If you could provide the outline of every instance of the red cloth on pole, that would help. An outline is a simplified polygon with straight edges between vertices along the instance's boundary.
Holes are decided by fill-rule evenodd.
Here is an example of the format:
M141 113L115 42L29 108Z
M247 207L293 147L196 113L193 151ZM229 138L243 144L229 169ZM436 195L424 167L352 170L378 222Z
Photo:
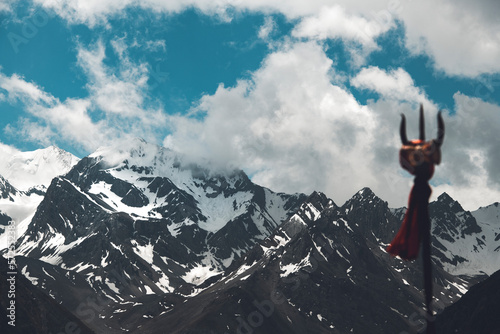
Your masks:
M416 259L418 255L420 246L422 231L423 228L429 228L430 223L428 216L428 200L431 193L431 189L424 178L419 178L417 177L410 193L409 200L409 205L401 226L398 232L391 243L387 248L387 252L394 256L399 256L403 259L408 260Z

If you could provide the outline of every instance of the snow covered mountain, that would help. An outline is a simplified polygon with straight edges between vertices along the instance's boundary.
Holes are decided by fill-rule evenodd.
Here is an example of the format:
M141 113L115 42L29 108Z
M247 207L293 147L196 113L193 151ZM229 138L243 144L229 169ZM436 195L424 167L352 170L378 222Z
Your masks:
M130 329L132 333L211 333L335 333L385 333L416 332L424 319L421 313L423 303L421 262L405 262L389 256L383 246L388 242L391 229L396 228L396 221L386 203L374 195L370 189L364 188L340 208L322 193L313 193L302 205L296 214L283 224L268 238L255 247L228 271L221 280L189 299L171 303L166 313L157 312L137 330ZM468 288L467 282L446 272L441 267L436 267L434 273L436 304L448 305L459 298Z
M11 221L15 222L17 237L21 236L26 230L38 206L42 200L46 189L53 177L67 173L70 169L78 160L74 155L53 146L30 152L19 152L11 149L7 150L4 146L1 146L2 160L0 163L0 250L5 249L7 245L6 235L3 233L7 224Z
M181 291L188 294L210 277L219 275L235 260L268 235L302 203L304 195L278 194L252 183L242 171L218 173L188 162L184 162L183 157L169 150L136 139L124 146L103 148L83 159L67 175L53 179L29 227L18 243L18 253L70 271L81 278L83 283L116 303L135 297ZM43 282L51 279L49 275L26 266L25 272ZM50 290L48 294L64 299L64 291Z
M58 148L54 146L51 146L46 148L33 151L24 152L9 150L2 148L1 152L2 156L2 160L0 163L0 175L7 179L11 185L22 191L28 191L31 187L44 185L43 186L47 187L55 176L62 175L66 173L77 163L79 159L70 153Z
M16 234L13 238L18 237L25 232L38 205L42 201L44 193L42 189L36 188L31 188L30 191L20 191L13 186L5 179L0 174L0 251L8 247L8 242L13 240L7 240L7 234L5 231L10 222L15 222L15 228Z
M500 209L498 203L477 210L472 213L463 209L458 202L444 192L435 202L431 203L429 208L433 226L432 232L434 249L433 256L447 271L455 275L465 275L469 276L490 275L500 269Z
M315 192L309 196L276 193L253 183L241 170L222 171L206 163L200 166L176 152L138 140L102 148L81 160L65 174L53 179L45 191L20 191L6 180L0 179L0 204L19 200L16 196L40 196L39 205L22 221L25 227L17 243L19 272L32 282L34 289L42 291L76 316L96 333L251 333L350 333L369 333L416 332L422 327L422 266L419 260L408 262L389 256L384 250L400 227L404 208L392 209L368 188L362 189L340 207L323 194ZM460 298L470 286L499 269L500 212L498 202L471 213L466 211L446 193L429 205L433 228L433 255L436 304L439 310Z

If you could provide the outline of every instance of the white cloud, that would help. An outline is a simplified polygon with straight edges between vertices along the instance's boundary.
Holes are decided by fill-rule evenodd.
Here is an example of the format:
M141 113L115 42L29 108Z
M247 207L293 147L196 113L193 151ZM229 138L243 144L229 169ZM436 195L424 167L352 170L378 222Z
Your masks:
M483 73L500 72L500 18L500 7L497 1L486 0L473 2L462 1L440 0L442 1L422 1L405 3L400 18L404 23L406 30L406 46L415 53L426 53L434 60L436 68L450 75L476 76Z
M165 125L166 119L164 115L158 107L154 110L148 100L148 84L149 74L147 65L144 63L135 64L127 56L127 46L123 39L118 39L111 42L120 59L120 62L116 69L106 66L104 62L105 56L105 47L102 41L97 42L92 48L78 47L78 63L87 75L89 80L87 86L91 95L90 98L97 108L107 114L109 118L135 119L143 125L151 127L159 127Z
M398 161L400 112L407 115L409 137L416 138L418 129L418 103L425 102L427 138L437 136L437 106L427 98L423 89L416 87L413 80L405 71L398 69L387 72L375 67L364 68L353 80L360 87L376 91L382 95L380 99L363 106L347 91L331 82L335 75L331 60L327 58L321 46L314 42L293 44L268 56L260 69L253 73L251 79L239 81L233 88L220 85L215 94L204 96L191 118L180 116L172 117L173 133L165 139L164 145L193 155L207 156L229 166L244 167L256 182L279 191L296 192L324 191L340 205L363 186L368 186L394 207L406 205L409 191L412 185L412 177L401 168ZM500 181L497 168L500 158L495 149L500 143L489 138L500 131L500 108L456 93L456 116L443 113L447 129L443 151L443 163L437 167L433 182L436 186L432 198L446 191L461 202L466 209L474 209L481 205L487 205L498 199ZM466 194L477 194L478 198L468 198Z
M344 8L336 4L335 6L323 8L318 14L304 18L295 28L292 32L292 35L298 37L305 37L319 39L331 39L340 38L344 40L357 42L365 49L372 51L378 48L374 39L394 26L392 20L383 25L374 20L369 20L358 14L348 14Z
M92 122L88 113L89 101L84 99L68 99L63 102L43 90L42 88L31 82L26 81L15 74L8 78L4 74L0 73L0 88L6 92L9 100L14 103L18 101L22 102L26 111L38 120L36 122L27 118L22 118L18 120L17 124L8 124L4 129L8 134L22 138L27 141L33 141L43 145L48 145L54 143L59 138L63 140L67 140L86 149L95 149L97 144L102 140L106 131L100 124Z
M292 32L293 36L301 38L309 38L321 40L330 39L340 39L344 41L345 45L351 56L351 62L354 66L358 67L364 64L367 56L375 50L380 49L375 40L379 36L395 26L392 14L389 19L383 21L377 20L375 16L368 19L359 13L353 14L347 13L345 9L337 4L333 6L322 8L319 12L305 18L296 26Z
M267 14L279 12L291 19L302 19L294 31L295 35L316 38L342 38L348 41L355 41L363 45L362 49L351 47L352 56L355 64L362 64L365 56L377 46L374 39L394 25L395 20L399 20L405 26L407 47L415 53L425 53L433 59L435 68L450 75L476 76L485 73L500 72L500 7L496 0L467 1L437 0L409 1L366 1L338 0L333 6L330 0L305 1L301 0L242 0L238 1L216 0L184 0L170 1L148 0L138 2L130 0L80 0L56 1L34 0L40 4L53 9L62 17L71 23L84 23L90 26L98 24L108 24L108 17L125 14L124 9L134 6L160 13L177 13L189 8L196 8L207 14L216 16L230 22L231 11L257 11Z
M107 113L116 114L120 114L123 116L136 116L142 111L141 108L144 102L144 90L146 86L148 78L146 64L139 64L139 66L132 66L127 58L124 58L125 49L121 43L114 41L115 48L120 54L122 58L122 69L116 74L104 64L105 52L105 47L101 41L92 49L88 49L80 47L78 50L78 63L86 73L89 80L87 86L98 108Z
M5 144L0 142L0 154L3 156L11 156L15 154L20 153L20 151L16 148L12 146L8 145Z
M446 143L443 147L443 168L446 172L441 177L456 187L473 187L481 189L486 193L490 190L500 191L500 157L498 147L500 147L500 139L498 135L500 131L500 106L485 102L480 99L469 97L457 92L454 96L456 115L444 118L448 125ZM484 181L479 182L478 176Z
M48 126L44 126L36 122L33 122L26 118L20 118L15 126L8 124L5 126L4 131L8 134L13 137L20 137L27 141L34 142L43 146L48 146L52 144L55 133Z
M385 71L375 66L369 66L371 67L364 68L350 81L353 86L359 88L372 90L380 94L382 97L402 101L419 101L424 104L425 107L432 105L432 103L428 102L424 91L421 89L415 86L414 82L410 75L403 68L394 69L388 72Z
M94 149L110 139L111 132L108 126L105 122L94 122L91 118L89 111L92 102L87 99L73 99L69 98L62 103L60 103L50 108L44 108L34 109L33 112L36 116L48 121L53 131L62 137L70 139L73 143L82 144L85 149Z
M402 2L390 9L385 1L339 1L337 6L327 8L328 1L299 1L257 0L249 2L206 1L162 2L150 0L139 3L130 1L74 1L52 3L57 12L71 22L82 22L91 25L106 23L109 16L118 15L128 6L141 6L159 12L178 12L190 6L222 16L228 4L242 10L257 10L269 14L278 11L299 22L292 33L304 41L275 48L249 80L241 80L233 87L220 86L214 94L204 96L190 117L174 116L168 118L174 132L163 141L165 145L195 155L206 155L223 163L245 168L257 182L277 190L292 192L324 191L340 204L363 186L368 186L393 206L405 205L412 180L399 166L397 156L400 143L398 136L399 112L407 115L409 137L415 137L417 125L417 104L424 101L429 138L435 131L436 106L403 68L385 71L375 67L363 68L351 81L352 86L377 92L382 97L364 107L344 87L333 84L338 76L320 44L323 38L340 38L369 52L377 48L376 39L400 19L406 30L408 47L416 53L424 52L434 59L436 68L453 75L475 75L485 72L500 72L500 62L491 61L497 56L497 10L482 1L476 9L461 3L469 12L446 0L435 2ZM114 39L111 46L120 59L116 69L105 65L105 47L102 41L91 47L78 47L78 63L89 77L88 98L60 101L35 84L15 75L8 77L0 73L0 92L5 98L23 102L31 114L43 121L41 125L21 119L19 129L36 136L40 142L59 135L90 150L125 133L136 135L150 134L168 123L161 109L149 107L147 82L149 75L146 65L132 63L128 57L128 46L123 39ZM499 189L498 124L499 107L458 93L455 97L456 116L444 115L447 131L443 152L443 163L436 169L434 197L444 189L470 209L498 200ZM272 26L269 18L260 29L261 37L269 36Z
M11 12L15 3L19 1L20 0L2 0L2 2L0 2L0 12Z
M488 205L498 200L500 196L500 173L498 167L500 163L500 155L498 149L500 142L498 135L500 131L500 106L488 103L478 98L472 98L457 92L454 96L455 102L454 114L443 113L446 130L445 140L442 149L442 164L437 167L432 181L436 186L433 192L432 200L445 191L458 201L468 210L473 210L480 206ZM408 119L407 128L409 137L416 138L418 122L415 105L413 110L405 109L400 103L404 101L424 102L426 118L427 139L436 136L436 106L433 102L426 99L425 92L415 86L408 74L400 69L387 72L374 67L363 69L352 81L359 87L370 89L381 94L381 99L370 106L373 111L382 108L396 110L405 113ZM389 192L376 192L392 204L401 203L394 195L394 190L399 188L403 189L407 180L392 176L397 167L389 159L394 159L395 150L387 147L374 147L376 157L384 159L394 166L381 173L382 179L386 179ZM395 121L385 118L385 113L377 112L379 124L386 124ZM376 137L378 142L390 137L388 129L380 129L381 136ZM397 124L391 124L393 133L397 133ZM391 154L383 154L386 150Z
M260 28L258 33L258 37L263 40L267 40L272 32L276 29L276 24L272 17L269 16L265 18L265 22L264 23Z
M112 40L110 42L114 51L118 56L121 60L126 55L124 54L128 48L128 46L125 41L127 36L125 33L124 36L120 38L116 38ZM104 48L102 44L102 41L99 41L97 49ZM104 54L100 55L98 55L99 58L104 59ZM79 52L83 51L84 50L80 49Z
M93 27L97 25L108 25L108 18L119 15L123 15L125 8L137 7L163 13L178 13L188 8L196 8L207 14L217 16L223 21L230 21L231 17L226 10L234 5L230 1L224 0L175 0L171 1L155 0L136 1L132 0L68 0L64 1L58 0L54 1L38 0L33 1L45 7L53 9L57 14L72 24L76 24L83 23Z
M157 140L157 130L166 126L166 118L160 106L155 106L154 101L148 101L148 73L146 65L133 63L127 58L126 46L118 39L114 44L114 49L119 56L120 62L116 71L105 65L105 48L102 41L87 49L79 45L78 51L78 63L87 75L89 79L87 87L90 96L83 98L71 98L61 101L34 83L29 82L15 74L9 77L0 72L0 93L4 91L10 103L20 101L32 118L22 118L15 124L10 124L3 130L12 135L21 135L26 140L46 145L60 141L69 141L74 145L87 151L92 151L100 146L122 137L142 137L153 142Z
M17 99L35 101L35 102L50 105L54 103L55 99L44 91L34 83L25 81L24 79L16 74L14 74L10 77L6 76L0 72L0 88L7 92L9 100L15 100Z
M11 9L9 5L9 3L2 3L4 2L0 3L0 12L9 12Z
M372 171L373 152L372 147L375 131L380 126L372 110L359 104L350 93L339 87L331 84L332 61L327 58L321 46L314 42L295 44L284 50L275 52L266 58L261 69L253 73L252 79L240 81L235 87L227 88L221 85L213 95L207 95L202 98L198 111L207 113L202 121L198 116L188 119L178 116L171 120L174 125L174 133L166 138L164 145L193 154L206 155L220 162L238 166L245 166L256 182L280 191L290 192L320 190L325 191L341 202L364 186L377 184Z

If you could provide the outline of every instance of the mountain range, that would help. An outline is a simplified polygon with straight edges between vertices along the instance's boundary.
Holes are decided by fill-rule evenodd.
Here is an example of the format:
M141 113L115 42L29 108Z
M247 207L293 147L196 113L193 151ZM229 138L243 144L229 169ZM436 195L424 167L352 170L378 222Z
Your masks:
M408 262L389 256L384 250L399 228L405 208L391 208L368 188L362 189L344 204L338 205L323 193L315 192L309 195L277 193L253 183L242 170L221 170L208 162L194 162L181 154L137 139L126 143L102 148L81 160L55 147L37 151L38 169L32 169L34 159L24 161L32 167L23 169L41 173L40 182L22 185L4 175L0 178L0 223L5 227L11 220L17 225L16 258L19 273L31 282L31 289L56 302L64 319L78 324L83 331L102 333L388 333L420 332L424 326L421 264L419 260ZM444 192L429 207L432 222L435 308L439 311L456 302L476 283L488 281L500 267L500 208L498 202L470 213ZM7 247L5 231L0 237L4 255ZM2 171L16 180L21 174ZM55 333L60 325L47 324Z

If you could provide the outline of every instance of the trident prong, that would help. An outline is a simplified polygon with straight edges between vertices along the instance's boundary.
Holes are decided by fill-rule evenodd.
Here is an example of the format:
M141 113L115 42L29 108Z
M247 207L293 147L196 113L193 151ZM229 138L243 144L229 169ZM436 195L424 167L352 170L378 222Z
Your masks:
M419 128L419 138L421 141L425 141L425 124L424 117L423 104L420 104L420 109Z
M441 111L439 111L438 114L438 132L437 136L436 143L438 146L441 146L444 140L445 131L445 127L443 119L441 113Z
M409 143L406 133L406 119L404 114L401 114L400 134L401 140L403 145L408 145Z
M445 130L444 122L442 116L441 111L439 111L437 116L438 124L438 128L437 139L434 140L437 145L441 146L444 140ZM400 134L401 140L403 145L408 145L412 143L407 139L406 129L406 119L403 113L402 115L401 113ZM419 132L419 138L421 141L425 141L425 126L424 117L423 106L424 105L420 104Z

